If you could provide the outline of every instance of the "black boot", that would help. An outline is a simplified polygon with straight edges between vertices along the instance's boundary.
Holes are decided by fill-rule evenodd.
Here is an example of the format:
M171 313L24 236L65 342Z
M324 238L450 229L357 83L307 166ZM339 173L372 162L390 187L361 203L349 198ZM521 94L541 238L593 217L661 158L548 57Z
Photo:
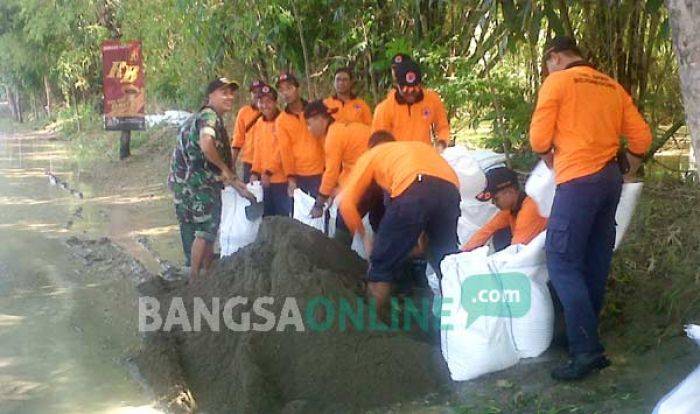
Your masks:
M601 370L611 365L611 361L603 354L599 353L588 353L584 354L579 354L570 359L567 363L552 370L551 373L551 377L556 380L563 381L569 381L578 380L584 378L594 370Z

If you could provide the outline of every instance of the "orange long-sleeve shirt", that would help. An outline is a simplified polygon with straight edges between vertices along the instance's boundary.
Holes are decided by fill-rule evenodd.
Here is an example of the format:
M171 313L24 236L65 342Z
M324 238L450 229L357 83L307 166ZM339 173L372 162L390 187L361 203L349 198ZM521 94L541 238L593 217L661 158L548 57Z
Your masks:
M368 187L375 182L393 198L401 195L416 179L419 174L435 177L448 181L459 187L459 181L455 172L443 158L428 144L415 141L400 141L380 144L366 152L358 159L350 175L344 185L340 200L340 210L344 220L350 230L364 235L364 229L357 206Z
M510 227L512 235L511 244L527 244L539 234L546 229L547 219L540 215L536 202L527 195L523 200L519 210L515 215L509 210L501 211L474 234L470 239L461 249L465 251L469 251L482 246L499 230Z
M231 139L231 147L241 150L240 159L244 162L252 164L253 160L253 146L251 140L247 139L250 135L250 129L254 121L259 117L260 113L257 108L251 105L246 105L239 110L237 114Z
M283 168L286 175L289 176L299 175L306 176L322 174L324 170L324 157L322 140L313 137L308 130L306 122L303 114L295 114L285 110L278 117L276 121L276 132L281 153Z
M268 121L261 118L251 127L251 138L254 144L254 160L252 164L252 172L260 175L265 174L269 175L271 183L283 183L287 182L287 177L284 173L280 151L275 132L275 120Z
M366 151L371 131L369 126L358 122L348 123L336 121L329 126L325 140L325 169L319 191L323 196L330 196L337 185L342 186L346 180L359 157Z
M450 138L450 130L446 111L440 97L436 92L423 88L423 99L413 104L400 103L396 91L390 91L386 99L376 107L372 124L372 131L383 130L390 131L398 141L420 141L431 144L431 134L433 130L438 140L449 142Z
M336 121L345 122L359 122L370 126L372 122L372 113L370 107L363 99L355 97L345 102L335 96L327 97L323 102L331 110L335 109L336 111L332 116Z
M576 66L550 74L543 83L539 92L537 105L532 118L530 129L530 141L533 151L539 153L546 153L554 148L554 167L557 185L562 183L597 172L613 159L619 149L621 134L627 138L628 149L631 153L641 156L649 149L652 137L649 127L642 117L629 96L620 84L589 66Z

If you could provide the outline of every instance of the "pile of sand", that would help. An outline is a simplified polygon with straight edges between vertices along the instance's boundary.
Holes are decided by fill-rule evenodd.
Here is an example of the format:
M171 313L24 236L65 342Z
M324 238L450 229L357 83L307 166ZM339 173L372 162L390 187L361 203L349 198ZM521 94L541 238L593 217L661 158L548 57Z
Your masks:
M354 329L352 325L342 332L335 322L330 330L298 332L290 328L283 332L233 332L222 323L220 332L212 332L206 323L200 332L159 332L146 335L143 346L136 360L141 373L164 405L175 411L201 410L208 413L229 412L274 412L353 411L417 398L438 390L448 377L438 348L403 332L383 332ZM317 231L290 219L273 218L264 220L256 242L220 262L214 273L187 286L182 282L167 282L159 278L140 285L140 295L159 298L164 320L171 298L183 297L186 309L191 310L194 297L202 298L205 304L212 304L211 297L219 297L222 304L230 297L241 296L250 298L247 306L240 305L233 310L236 321L246 309L256 319L250 309L255 298L266 296L275 298L274 305L265 306L279 317L285 297L295 297L303 315L308 300L321 295L337 302L342 298L354 304L362 292L360 280L367 266L354 253ZM317 312L317 317L324 318L323 312Z

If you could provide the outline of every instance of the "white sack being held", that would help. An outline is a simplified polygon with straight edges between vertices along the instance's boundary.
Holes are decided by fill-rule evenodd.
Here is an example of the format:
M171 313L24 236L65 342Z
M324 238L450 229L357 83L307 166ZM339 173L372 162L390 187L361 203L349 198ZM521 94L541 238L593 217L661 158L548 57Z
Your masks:
M222 192L222 213L219 239L221 251L221 256L227 256L234 253L243 247L253 242L257 236L258 230L262 219L259 218L253 221L248 220L245 215L245 207L251 204L250 201L238 194L237 190L227 186ZM263 200L263 192L261 184L258 181L247 185L248 190L254 195L259 202Z

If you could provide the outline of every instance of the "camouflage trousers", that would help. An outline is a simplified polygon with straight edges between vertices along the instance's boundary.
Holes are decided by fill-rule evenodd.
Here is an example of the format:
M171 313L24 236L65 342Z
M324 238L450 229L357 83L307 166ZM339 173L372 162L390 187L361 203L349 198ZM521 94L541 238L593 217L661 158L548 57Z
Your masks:
M206 186L195 188L190 188L177 183L173 185L174 195L174 202L176 215L180 224L184 250L188 250L188 246L185 246L185 239L194 241L194 238L202 238L213 243L216 239L221 219L222 202L221 201L221 190L220 186ZM186 251L186 257L189 257L189 251Z

